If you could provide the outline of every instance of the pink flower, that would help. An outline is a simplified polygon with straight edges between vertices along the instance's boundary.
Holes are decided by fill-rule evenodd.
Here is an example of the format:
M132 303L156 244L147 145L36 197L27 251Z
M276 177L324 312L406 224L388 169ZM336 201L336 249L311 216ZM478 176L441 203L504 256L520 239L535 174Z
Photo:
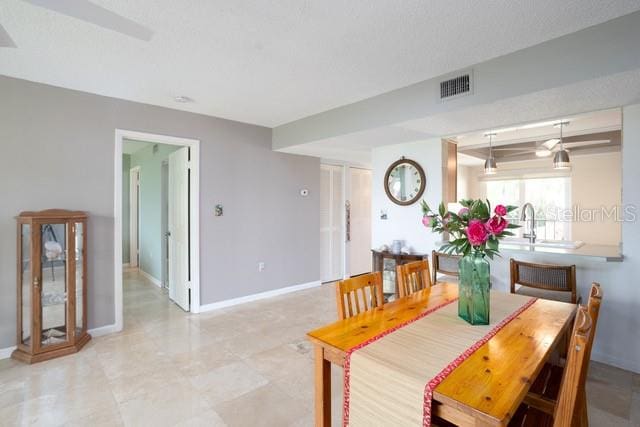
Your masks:
M493 235L497 235L503 232L508 225L508 221L500 216L496 215L488 221L485 224L486 229L489 233Z
M442 220L444 228L445 227L448 225L451 220L451 215L448 211L443 217Z
M470 210L466 207L464 207L460 209L458 213L458 216L462 217L464 215L468 215L469 211Z
M488 240L489 236L484 224L481 220L477 219L472 219L469 223L466 232L469 241L472 246L480 246Z
M429 215L424 215L422 218L422 224L426 227L428 228L431 227L433 217Z
M504 216L507 214L507 210L505 206L503 205L496 205L495 209L494 210L496 215L500 216Z

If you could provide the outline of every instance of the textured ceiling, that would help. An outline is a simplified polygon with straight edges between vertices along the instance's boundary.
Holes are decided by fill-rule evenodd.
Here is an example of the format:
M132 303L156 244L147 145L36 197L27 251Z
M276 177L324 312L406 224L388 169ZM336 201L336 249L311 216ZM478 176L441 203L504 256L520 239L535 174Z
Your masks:
M0 48L0 74L110 96L248 122L272 127L459 69L591 26L640 9L638 0L497 0L488 2L472 0L407 0L400 2L392 0L309 1L305 0L244 1L186 0L93 0L99 5L137 22L154 31L152 39L146 42L111 31L16 0L3 0L0 4L0 22L15 41L17 48ZM178 104L172 99L178 95L191 97L194 103Z

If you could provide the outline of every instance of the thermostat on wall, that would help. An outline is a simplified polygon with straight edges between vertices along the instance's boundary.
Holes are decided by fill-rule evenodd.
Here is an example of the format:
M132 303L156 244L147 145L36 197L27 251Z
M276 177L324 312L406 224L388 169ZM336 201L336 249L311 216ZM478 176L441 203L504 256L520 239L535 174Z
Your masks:
M304 197L308 196L309 192L309 190L307 189L302 189L300 190L300 194L303 198Z

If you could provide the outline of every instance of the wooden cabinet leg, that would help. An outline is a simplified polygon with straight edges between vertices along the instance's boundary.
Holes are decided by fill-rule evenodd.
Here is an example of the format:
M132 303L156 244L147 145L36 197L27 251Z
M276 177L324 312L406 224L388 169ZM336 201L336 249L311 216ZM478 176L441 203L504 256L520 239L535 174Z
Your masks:
M315 427L331 427L331 366L329 361L325 360L324 355L324 351L321 346L315 345Z

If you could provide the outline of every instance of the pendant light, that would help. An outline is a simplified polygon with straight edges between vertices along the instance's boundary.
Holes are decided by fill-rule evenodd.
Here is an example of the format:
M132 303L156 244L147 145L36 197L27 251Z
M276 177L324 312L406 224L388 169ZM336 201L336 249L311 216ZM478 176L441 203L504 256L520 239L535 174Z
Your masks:
M560 121L556 126L560 128L560 150L555 153L553 162L555 170L564 170L571 168L569 154L564 148L563 141L563 126L570 123L566 121Z
M492 137L496 135L495 133L489 133L484 135L489 137L489 155L484 164L484 171L485 175L492 175L496 174L497 170L497 166L496 161L493 154L492 147Z

